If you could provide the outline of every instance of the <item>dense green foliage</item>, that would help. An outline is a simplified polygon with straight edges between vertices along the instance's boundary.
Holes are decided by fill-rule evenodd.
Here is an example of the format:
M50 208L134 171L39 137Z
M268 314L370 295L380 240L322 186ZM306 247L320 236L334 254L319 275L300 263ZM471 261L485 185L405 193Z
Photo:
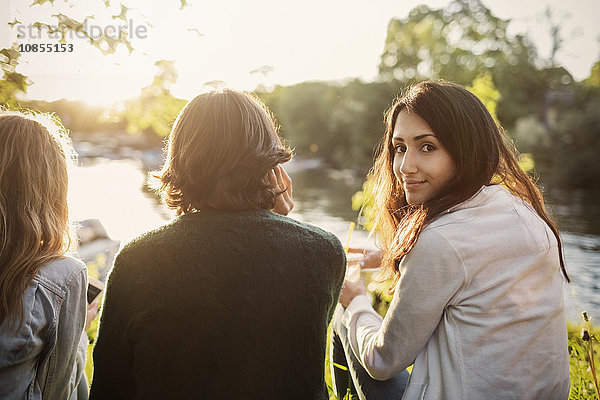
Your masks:
M168 136L172 125L177 115L187 101L173 97L169 89L170 85L176 82L177 78L177 72L172 61L161 60L155 63L158 69L158 73L155 76L152 84L147 87L143 88L139 97L128 101L120 114L121 118L127 122L127 132L134 134L155 134L162 137Z
M271 108L282 126L282 132L301 157L320 157L338 167L370 168L375 149L384 132L383 115L395 96L410 83L426 79L444 79L468 86L482 99L492 114L514 140L520 151L528 154L527 160L545 181L564 188L584 188L599 187L600 161L597 155L600 150L600 115L597 111L600 104L600 60L593 68L589 78L577 83L564 68L557 66L552 58L548 60L538 56L534 47L525 36L510 36L507 31L508 21L497 18L478 0L455 0L443 9L432 9L426 6L415 7L406 19L391 19L379 67L379 80L371 83L355 80L341 83L311 82L285 87L276 87L274 91L258 93ZM557 50L561 41L558 30L554 29L549 32Z
M539 165L545 170L550 171L550 178L560 186L565 187L600 187L600 159L598 155L600 151L600 88L600 61L594 65L590 77L580 83L572 85L569 90L553 100L554 106L549 110L547 126L541 121L535 121L534 130L537 123L538 140L532 140L533 135L525 136L529 132L515 129L515 134L522 140L517 140L522 151L531 152Z
M590 359L590 343L592 343L594 364L596 369L600 367L600 344L598 340L600 333L599 329L594 329L592 334L589 324L585 322L581 325L575 325L569 324L568 328L569 340L569 358L570 364L569 368L571 385L570 400L598 400ZM597 374L596 370L596 379L600 378ZM583 339L587 337L587 341Z
M597 111L600 104L600 62L595 65L588 79L576 83L567 71L550 60L541 59L525 36L510 36L507 32L508 21L497 18L478 0L455 0L443 9L432 9L426 6L415 7L406 19L391 19L379 67L380 76L377 82L367 83L356 80L343 83L311 82L285 87L277 87L271 92L258 93L272 109L279 120L284 135L302 157L321 157L339 167L369 167L376 147L383 134L383 114L395 96L410 83L426 79L443 79L469 86L484 102L492 114L515 141L520 151L529 154L527 160L545 180L566 188L600 187L600 181L593 178L600 173L600 160L597 156L600 146L600 115ZM548 32L558 49L560 43L557 29Z
M19 103L17 97L25 93L30 83L27 77L17 71L20 54L16 46L0 50L0 67L2 71L2 79L0 79L0 105L3 105L11 107L18 107Z
M282 128L281 132L301 157L320 157L338 166L369 167L372 161L375 145L380 138L384 128L383 119L384 112L389 106L398 89L394 83L365 83L357 79L343 84L337 84L321 82L308 82L286 87L277 86L272 92L259 92L258 94L273 112Z
M379 60L379 78L374 82L364 82L358 79L341 82L306 82L290 86L277 86L272 91L258 90L258 94L272 110L281 126L281 132L301 158L320 158L336 167L353 167L364 171L370 167L384 128L383 115L397 94L410 83L426 79L444 79L468 86L482 98L492 113L515 141L519 150L530 154L537 171L544 181L565 188L600 188L600 158L596 156L600 151L600 112L600 61L595 65L587 79L577 83L566 70L555 62L554 56L562 44L559 27L548 18L552 28L547 32L554 46L550 58L541 58L527 36L508 34L509 21L497 17L479 0L453 0L444 8L436 9L423 5L416 7L403 19L394 18L389 23L383 51ZM77 131L108 131L125 128L130 132L161 137L167 135L177 112L186 101L173 97L168 88L178 77L171 61L160 61L154 82L142 90L139 96L112 110L101 111L110 118L87 118L86 110L55 110L59 116L68 115L67 127ZM14 48L2 50L0 57L3 75L0 85L0 103L12 106L19 105L18 98L27 92L28 78L18 72L18 52ZM61 22L64 28L78 31L80 24L63 16ZM120 45L129 47L128 43L114 42L108 48L109 52ZM45 107L39 104L41 109L51 109L55 104Z

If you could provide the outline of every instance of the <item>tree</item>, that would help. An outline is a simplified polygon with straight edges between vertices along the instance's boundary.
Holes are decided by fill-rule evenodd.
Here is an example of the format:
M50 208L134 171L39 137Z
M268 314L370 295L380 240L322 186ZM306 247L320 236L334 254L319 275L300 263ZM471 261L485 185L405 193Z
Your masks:
M295 149L297 154L302 157L318 157L339 167L351 167L367 169L372 165L374 151L384 132L383 116L385 110L390 106L394 95L399 89L397 82L386 82L366 83L357 79L344 83L308 82L286 87L278 86L271 92L257 92L274 114L281 127L282 134Z
M582 83L583 87L593 90L595 89L600 90L600 61L599 59L592 67L591 72L589 77L585 79Z
M115 120L115 118L111 118L111 112L103 107L95 106L91 106L83 102L64 99L60 99L55 101L49 102L41 100L33 100L27 102L27 108L57 115L65 126L67 126L71 133L77 133L86 135L101 132L105 133L110 132L122 132L125 128L124 121Z
M485 73L476 77L472 84L469 88L473 94L474 94L480 99L494 119L497 120L496 111L498 101L500 98L500 92L496 88L490 73Z
M135 134L155 134L163 137L168 135L171 129L171 125L180 111L187 101L176 98L171 94L169 87L177 80L177 72L174 67L174 61L160 60L155 63L158 71L153 80L152 84L142 89L140 96L126 102L122 116L127 120L127 132Z
M79 20L61 12L57 12L45 20L40 20L31 24L31 28L35 28L40 32L44 31L49 35L56 38L59 43L66 43L66 36L74 34L86 40L104 54L114 54L120 46L126 47L130 53L135 49L129 39L130 35L126 28L119 31L118 35L109 34L105 31L96 32L93 36L86 28L89 21L95 19L92 15ZM18 97L25 94L30 83L27 77L17 72L17 68L20 55L18 45L15 41L12 46L0 50L0 66L3 72L0 82L0 104L14 107L18 105ZM103 7L109 12L116 10L117 14L111 15L112 19L127 22L130 9L120 1L104 0L96 0L99 7ZM55 7L54 0L33 0L29 7L49 6ZM21 23L16 18L7 24L12 28ZM64 0L72 10L77 4L71 0ZM180 8L187 6L187 0L179 0Z
M540 157L546 156L544 160L545 167L552 171L552 177L561 187L574 188L600 188L600 159L598 155L600 151L600 115L598 111L600 107L600 88L598 76L600 69L600 60L594 66L589 77L573 87L568 96L563 96L555 100L553 107L550 111L552 117L550 121L552 132L552 143L545 154L540 154Z
M11 107L18 107L18 97L26 92L27 88L30 83L27 77L17 71L18 61L21 55L15 45L12 47L0 50L0 67L2 71L2 78L0 81L0 105Z
M394 79L404 81L430 79L448 79L464 85L470 84L481 73L504 64L517 64L519 56L533 57L532 49L522 36L510 38L506 30L509 22L496 17L478 0L454 0L446 8L434 10L424 5L414 8L406 19L392 19L389 24L384 49L379 66L380 78L387 81Z
M479 0L455 0L443 9L432 9L424 5L414 8L406 19L392 19L388 26L388 31L379 67L379 78L384 81L418 81L426 79L442 79L456 82L463 85L469 85L480 75L489 74L494 85L502 95L497 104L497 116L505 127L511 128L518 119L532 114L542 115L547 102L546 93L549 82L558 87L557 83L569 80L565 70L552 68L542 74L535 65L539 61L535 48L524 35L510 36L507 32L509 21L495 17Z

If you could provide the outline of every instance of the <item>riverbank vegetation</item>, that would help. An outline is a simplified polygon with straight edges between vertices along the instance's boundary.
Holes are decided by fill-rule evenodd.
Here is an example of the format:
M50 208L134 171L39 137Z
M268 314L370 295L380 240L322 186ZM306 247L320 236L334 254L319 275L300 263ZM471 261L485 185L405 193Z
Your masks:
M596 400L600 399L600 390L598 382L600 363L600 352L598 339L600 338L600 329L593 327L585 311L583 314L583 322L575 325L570 323L568 324L570 372L571 390L569 398L571 400L595 399Z
M414 8L406 18L395 18L389 21L386 38L378 62L378 77L370 83L355 79L339 82L306 82L289 86L257 87L256 92L273 111L281 126L281 132L301 158L320 158L334 167L368 169L371 165L375 148L383 133L383 113L398 93L409 84L426 79L444 79L471 87L481 95L488 92L495 107L492 111L521 151L530 154L539 175L552 186L570 189L600 187L600 158L596 157L600 150L600 115L597 111L600 106L600 57L585 80L576 81L568 71L557 63L555 55L561 49L562 41L560 26L549 9L545 21L552 46L551 54L541 55L526 35L512 35L508 28L511 21L498 18L479 0L453 0L444 8L433 8L423 5ZM173 61L163 60L156 63L157 72L153 82L141 90L140 95L108 110L68 101L47 102L21 100L27 89L27 77L17 72L20 54L15 48L2 50L1 64L3 72L0 103L11 106L25 106L57 113L70 130L89 134L124 131L147 138L166 136L177 112L186 101L171 95L170 87L178 79Z

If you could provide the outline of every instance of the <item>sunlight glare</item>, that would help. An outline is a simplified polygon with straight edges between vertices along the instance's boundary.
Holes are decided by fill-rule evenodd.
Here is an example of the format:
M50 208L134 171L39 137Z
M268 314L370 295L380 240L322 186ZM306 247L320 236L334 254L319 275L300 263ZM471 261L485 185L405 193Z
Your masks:
M166 211L162 217L156 210L157 206L155 200L146 195L140 190L145 181L145 177L134 161L111 161L105 160L94 165L74 168L70 172L69 199L71 220L76 221L91 218L98 218L112 239L119 240L124 244L144 232L155 228L167 222L169 217Z

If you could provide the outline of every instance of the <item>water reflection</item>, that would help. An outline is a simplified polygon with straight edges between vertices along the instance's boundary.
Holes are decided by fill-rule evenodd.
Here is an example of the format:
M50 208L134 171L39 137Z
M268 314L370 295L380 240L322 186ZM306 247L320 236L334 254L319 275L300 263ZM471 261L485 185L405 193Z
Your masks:
M99 159L82 167L74 168L70 174L70 189L69 194L71 219L80 220L98 218L106 229L110 237L125 243L144 232L159 226L169 220L169 216L163 208L158 206L156 201L150 193L142 190L145 186L146 178L138 162L130 160L116 160Z
M600 236L600 190L589 190L585 191L580 189L568 192L563 190L550 190L546 198L549 207L555 216L562 231ZM600 247L595 249L600 250Z
M97 218L101 220L111 237L125 243L140 234L163 224L174 214L164 208L154 194L145 188L146 176L138 162L130 160L113 161L101 159L90 165L78 168L72 173L71 212L75 219ZM597 193L576 193L552 192L547 201L554 206L562 234L567 268L571 276L573 283L565 289L569 320L580 322L580 311L585 310L596 320L600 320L600 230L598 226L600 219L600 207ZM335 171L322 168L289 172L293 179L296 206L290 217L312 223L332 232L345 244L348 232L349 222L357 220L357 212L351 209L351 196L362 187L362 178L349 170ZM374 248L374 244L366 232L359 229L352 234L350 246Z
M350 170L309 169L309 170L290 172L293 181L295 205L294 211L290 216L299 220L312 223L334 233L344 245L347 243L350 221L357 222L358 212L352 209L350 200L353 194L361 188L363 182ZM375 245L368 232L364 231L361 226L356 226L350 238L349 247L374 249Z

